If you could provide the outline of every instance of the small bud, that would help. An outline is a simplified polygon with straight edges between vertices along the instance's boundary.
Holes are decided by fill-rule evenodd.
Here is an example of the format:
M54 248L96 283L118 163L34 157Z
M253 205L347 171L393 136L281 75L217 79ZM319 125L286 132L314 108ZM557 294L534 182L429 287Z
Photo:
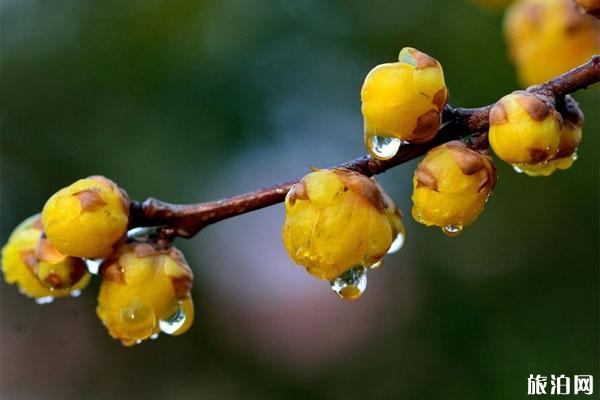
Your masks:
M579 13L576 9L573 0L520 0L510 7L505 15L504 29L511 56L516 65L519 78L524 85L538 84L563 73L589 60L591 56L600 52L600 26L598 21L592 16Z
M192 272L181 252L173 247L164 249L148 243L131 243L124 246L104 261L100 268L100 274L103 279L98 298L97 314L107 328L112 337L120 340L124 345L129 346L146 339L162 331L171 335L184 334L192 324L194 316L190 291L193 277Z
M69 288L78 283L82 278L88 274L86 265L81 258L66 256L60 253L47 238L43 232L38 242L36 252L37 263L34 268L34 272L40 281L51 289Z
M452 141L436 147L429 151L419 164L413 179L413 202L412 215L417 222L430 226L434 225L440 227L448 236L453 236L461 232L464 226L468 225L475 221L484 208L486 202L496 183L496 170L490 157L467 147L464 143L457 141Z
M41 238L43 228L39 214L27 219L15 228L2 250L2 269L5 281L10 284L17 284L21 292L30 297L38 298L53 297L65 297L86 287L90 280L91 276L86 270L82 260L77 258L67 257L44 245Z
M100 258L108 256L117 242L124 237L128 225L129 203L127 195L113 182L99 175L79 180L71 185L58 191L46 202L42 214L42 219L45 229L46 235L59 252L67 255L90 258Z
M576 152L581 140L584 117L582 112L571 96L565 96L564 106L560 111L564 122L560 134L560 139L556 154L550 160L536 164L520 164L515 167L530 176L549 176L558 169L564 170L570 168L578 156Z
M447 94L442 67L438 61L426 54L412 48L403 48L399 55L399 62L380 65L371 70L365 79L361 93L364 126L365 144L373 156L380 159L385 159L393 157L401 141L419 143L428 142L437 134L441 121L441 114L447 102ZM377 142L385 142L384 138L395 140L394 151L379 151Z
M521 91L516 91L500 99L491 109L489 119L490 124L489 133L489 140L492 148L499 158L506 162L513 164L537 164L553 158L557 151L561 136L562 118L548 99L543 96Z
M332 280L353 267L361 265L368 267L376 263L384 257L397 235L404 234L404 229L400 221L400 214L395 208L388 197L383 195L378 185L372 180L361 174L343 169L318 170L307 175L290 190L285 201L286 214L282 232L283 243L290 257L297 263L305 267L309 273L321 279Z

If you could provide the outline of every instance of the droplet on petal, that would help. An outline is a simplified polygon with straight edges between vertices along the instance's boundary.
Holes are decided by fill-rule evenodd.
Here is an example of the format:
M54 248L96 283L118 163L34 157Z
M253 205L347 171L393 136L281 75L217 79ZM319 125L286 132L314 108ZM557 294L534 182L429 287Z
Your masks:
M391 254L395 253L401 249L403 245L405 240L405 236L403 232L399 232L396 237L392 243L387 253L387 254Z
M350 269L330 282L331 288L338 296L345 300L354 300L359 298L364 292L366 290L367 282L366 268L363 266L357 266Z
M86 265L89 273L94 274L92 275L97 275L98 273L99 268L103 261L103 259L84 259Z
M366 141L370 151L379 159L389 159L395 156L399 150L402 143L401 139L393 137L388 137L373 135L375 136L368 136Z
M159 320L159 326L161 331L167 334L176 336L186 332L193 321L194 314L193 304L191 299L184 299L180 304L175 313L166 320Z
M463 229L462 225L447 225L442 229L444 233L445 234L450 237L452 237L456 236L461 233L462 229Z
M44 297L39 297L35 299L36 303L41 305L42 304L48 304L53 302L54 301L54 297L52 296L42 296Z

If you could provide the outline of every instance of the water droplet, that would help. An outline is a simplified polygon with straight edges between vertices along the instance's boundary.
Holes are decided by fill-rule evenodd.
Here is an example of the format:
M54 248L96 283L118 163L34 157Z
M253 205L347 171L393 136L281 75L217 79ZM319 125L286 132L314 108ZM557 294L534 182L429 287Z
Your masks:
M578 156L577 152L575 152L571 155L571 159L574 161L577 161L578 157Z
M523 173L523 171L517 164L513 164L512 166L515 172L519 173Z
M43 297L39 297L35 299L36 303L41 305L42 304L48 304L52 302L53 302L54 298L53 296L45 296Z
M456 236L462 232L463 226L459 224L452 224L446 226L442 229L444 233L445 234L450 237L452 237Z
M331 289L343 299L348 300L354 300L359 298L365 290L367 285L367 279L366 268L363 266L357 266L350 269L331 281L330 280Z
M103 260L101 259L84 259L85 262L88 270L90 274L97 275L98 271L101 264Z
M399 233L398 233L396 237L392 243L387 253L387 254L391 254L395 253L401 249L404 243L405 239L405 235L401 232Z
M150 339L154 340L158 338L159 337L159 333L155 333L151 335L150 338Z
M77 289L70 291L70 296L75 298L80 296L82 292L80 291L82 290Z
M381 267L382 265L383 267L384 262L383 258L374 263L369 266L367 266L367 268L372 269L376 269Z
M367 144L370 150L374 156L380 159L390 159L396 155L402 143L403 143L401 139L396 138L392 137L386 137L374 135L368 137Z
M180 306L173 315L166 320L159 320L159 326L161 331L167 334L172 335L178 331L184 324L186 320L186 314L182 307Z
M143 340L139 339L135 341L135 344L140 344L143 342L141 341Z

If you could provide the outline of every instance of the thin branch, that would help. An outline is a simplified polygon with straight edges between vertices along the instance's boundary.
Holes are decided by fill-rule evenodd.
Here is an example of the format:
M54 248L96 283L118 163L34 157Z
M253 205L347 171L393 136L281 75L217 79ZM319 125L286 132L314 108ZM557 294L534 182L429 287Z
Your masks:
M252 192L210 202L185 205L167 203L150 197L142 203L133 201L131 205L131 227L148 226L165 226L171 236L191 237L206 226L219 221L282 202L290 189L298 180L295 180L275 185ZM473 136L473 141L478 146L487 141L485 134L489 126L489 112L493 105L477 108L454 108L448 105L443 112L442 127L433 142L422 144L404 144L394 157L385 161L374 159L368 155L334 166L341 167L356 171L367 176L373 176L420 156L439 144L469 136ZM600 56L595 54L590 61L559 76L541 85L530 87L528 91L559 97L587 87L600 81Z

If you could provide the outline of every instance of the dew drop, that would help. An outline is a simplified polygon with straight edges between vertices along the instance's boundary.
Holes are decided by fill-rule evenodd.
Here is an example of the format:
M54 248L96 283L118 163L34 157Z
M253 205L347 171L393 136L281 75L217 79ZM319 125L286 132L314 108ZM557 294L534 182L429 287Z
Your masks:
M359 298L365 291L367 284L366 268L363 266L356 266L345 272L341 275L331 281L330 280L331 289L340 297L345 300L354 300Z
M574 161L577 161L578 157L578 156L577 152L575 152L571 155L571 159Z
M365 266L369 269L377 269L383 266L384 262L383 258L381 258L381 259L374 263L368 266Z
M386 137L374 135L369 137L367 141L368 146L373 155L380 159L390 159L396 155L402 143L402 140L397 138L391 137Z
M96 275L98 274L99 268L102 263L103 259L84 259L85 262L88 270L90 274Z
M523 171L517 164L513 164L512 166L515 172L519 173L523 173Z
M154 340L158 338L159 337L159 333L155 333L151 335L150 338L150 339Z
M166 320L159 320L159 326L161 331L167 334L172 335L178 331L184 324L186 320L186 314L182 307L180 306L173 315Z
M142 342L142 340L141 339L137 339L135 342L135 344L141 344Z
M54 298L54 296L46 296L42 297L39 297L35 299L36 303L41 305L42 304L48 304L53 302Z
M445 234L450 237L452 237L456 236L462 232L463 226L459 224L452 224L446 226L442 229L444 233Z
M401 249L403 245L405 240L405 236L403 232L399 232L396 237L392 243L387 253L387 254L391 254L395 253Z
M70 296L75 298L80 296L82 292L80 291L82 290L77 289L70 291Z

